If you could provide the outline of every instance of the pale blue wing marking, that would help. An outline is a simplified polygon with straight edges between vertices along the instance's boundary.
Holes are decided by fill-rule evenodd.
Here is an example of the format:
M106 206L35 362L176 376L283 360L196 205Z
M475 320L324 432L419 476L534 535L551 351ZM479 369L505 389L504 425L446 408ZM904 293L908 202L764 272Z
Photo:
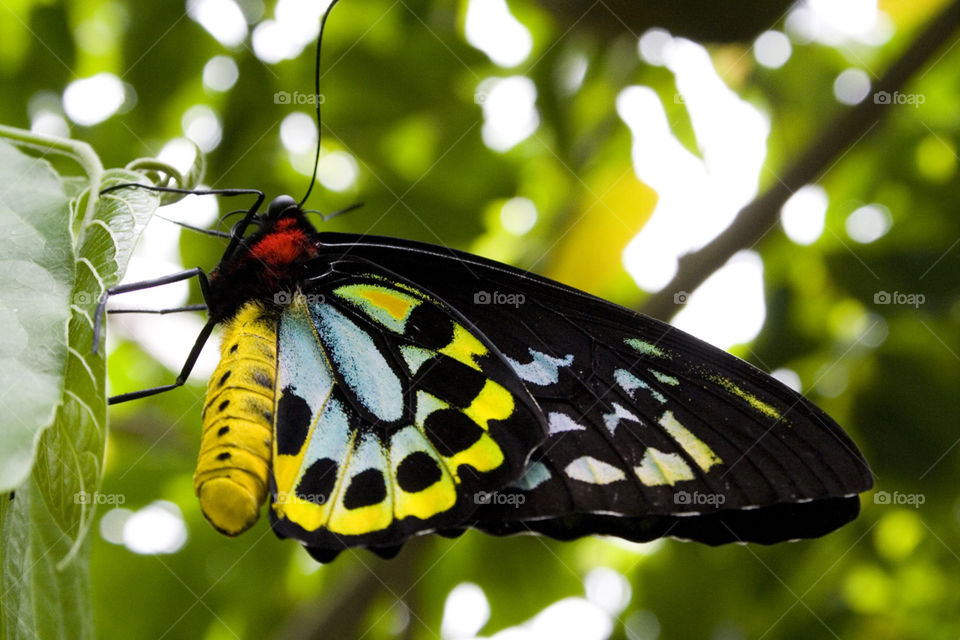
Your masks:
M329 458L337 462L338 466L347 456L352 443L352 429L349 422L349 417L339 400L332 398L326 404L316 427L310 434L308 446L301 469L300 477L315 461L325 458Z
M611 434L615 434L616 429L621 420L627 419L639 423L640 419L635 415L624 407L617 403L613 403L614 412L602 415L606 427L610 432Z
M548 417L548 425L550 435L568 431L577 431L586 430L586 427L579 424L567 415L561 412L551 412Z
M330 352L347 386L364 407L382 421L393 422L400 419L403 413L404 397L401 382L378 349L370 335L333 307L324 303L310 305L317 330Z
M434 356L435 352L411 345L401 345L400 350L403 357L412 375L417 373L422 364Z
M540 386L546 386L557 383L559 379L559 367L567 367L572 365L574 358L573 354L569 354L562 358L555 358L546 354L527 348L533 360L528 363L521 363L508 357L506 358L519 377L525 381Z
M638 388L642 388L649 392L656 401L662 404L667 402L666 398L659 392L642 380L641 380L625 369L617 369L614 374L615 379L618 385L628 393L632 395L633 391Z
M301 303L294 303L282 317L279 328L277 388L282 391L289 387L308 404L313 420L320 413L332 390L334 379L327 359L320 346L312 323L309 319L307 308Z
M525 470L523 475L509 486L515 487L527 491L532 490L552 478L549 469L541 462L537 461L528 465Z

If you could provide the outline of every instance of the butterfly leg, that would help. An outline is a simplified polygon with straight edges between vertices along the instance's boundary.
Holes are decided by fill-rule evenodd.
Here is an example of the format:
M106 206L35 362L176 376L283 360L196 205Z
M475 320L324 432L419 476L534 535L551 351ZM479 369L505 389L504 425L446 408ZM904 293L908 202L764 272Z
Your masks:
M205 301L209 299L209 282L206 274L200 267L155 279L119 285L110 289L101 297L95 314L93 342L93 350L95 354L99 347L101 328L107 302L111 296L128 292L147 289L197 277ZM143 390L114 396L107 400L110 405L161 393L181 386L186 380L193 368L205 343L217 322L209 319L198 336L178 376L173 384ZM178 311L186 308L167 310L159 310L160 313Z
M256 217L257 213L265 198L265 194L261 190L251 189L188 189L147 185L136 183L123 183L100 190L100 195L127 188L137 188L164 193L174 193L188 195L215 195L229 197L247 195L255 195L256 199L252 206L247 210L247 215L235 225L229 236L231 240L224 257L231 255L241 240L246 229ZM210 233L204 229L203 233ZM214 236L221 234L214 232Z
M194 305L187 305L179 307L163 309L142 309L130 308L110 309L106 310L107 315L126 314L149 314L164 315L172 313L195 311L203 311L207 309L207 305L203 304L198 304Z
M216 322L211 320L206 323L199 334L181 370L174 383L118 395L108 398L108 404L112 405L161 393L171 390L183 385L193 368L204 345L214 329Z

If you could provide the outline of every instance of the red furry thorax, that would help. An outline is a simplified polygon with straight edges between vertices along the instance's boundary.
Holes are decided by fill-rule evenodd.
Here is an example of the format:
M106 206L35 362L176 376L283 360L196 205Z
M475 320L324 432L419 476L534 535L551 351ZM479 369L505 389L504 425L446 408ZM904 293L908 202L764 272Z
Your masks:
M307 237L304 231L289 224L283 224L292 221L283 220L278 226L277 231L267 234L250 248L250 257L272 265L287 265L298 261L307 251Z

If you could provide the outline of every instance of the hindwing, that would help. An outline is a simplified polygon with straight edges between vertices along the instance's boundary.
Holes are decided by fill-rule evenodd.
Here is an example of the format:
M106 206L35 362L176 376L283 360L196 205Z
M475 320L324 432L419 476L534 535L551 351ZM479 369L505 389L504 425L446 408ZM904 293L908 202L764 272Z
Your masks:
M270 480L273 526L279 536L296 538L324 561L346 546L396 547L413 534L461 525L476 509L475 494L503 487L520 476L532 451L547 435L538 408L514 371L467 321L438 300L410 284L390 280L375 272L343 274L332 273L304 284L281 313L277 333L277 369L273 462Z

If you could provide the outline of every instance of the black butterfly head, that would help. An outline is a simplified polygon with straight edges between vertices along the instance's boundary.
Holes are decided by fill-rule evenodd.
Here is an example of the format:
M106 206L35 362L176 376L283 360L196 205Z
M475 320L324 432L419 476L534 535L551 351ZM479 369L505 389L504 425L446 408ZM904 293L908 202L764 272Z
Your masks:
M301 209L296 201L290 195L282 195L275 198L269 205L266 217L267 221L276 221L283 217L294 215L302 215Z

